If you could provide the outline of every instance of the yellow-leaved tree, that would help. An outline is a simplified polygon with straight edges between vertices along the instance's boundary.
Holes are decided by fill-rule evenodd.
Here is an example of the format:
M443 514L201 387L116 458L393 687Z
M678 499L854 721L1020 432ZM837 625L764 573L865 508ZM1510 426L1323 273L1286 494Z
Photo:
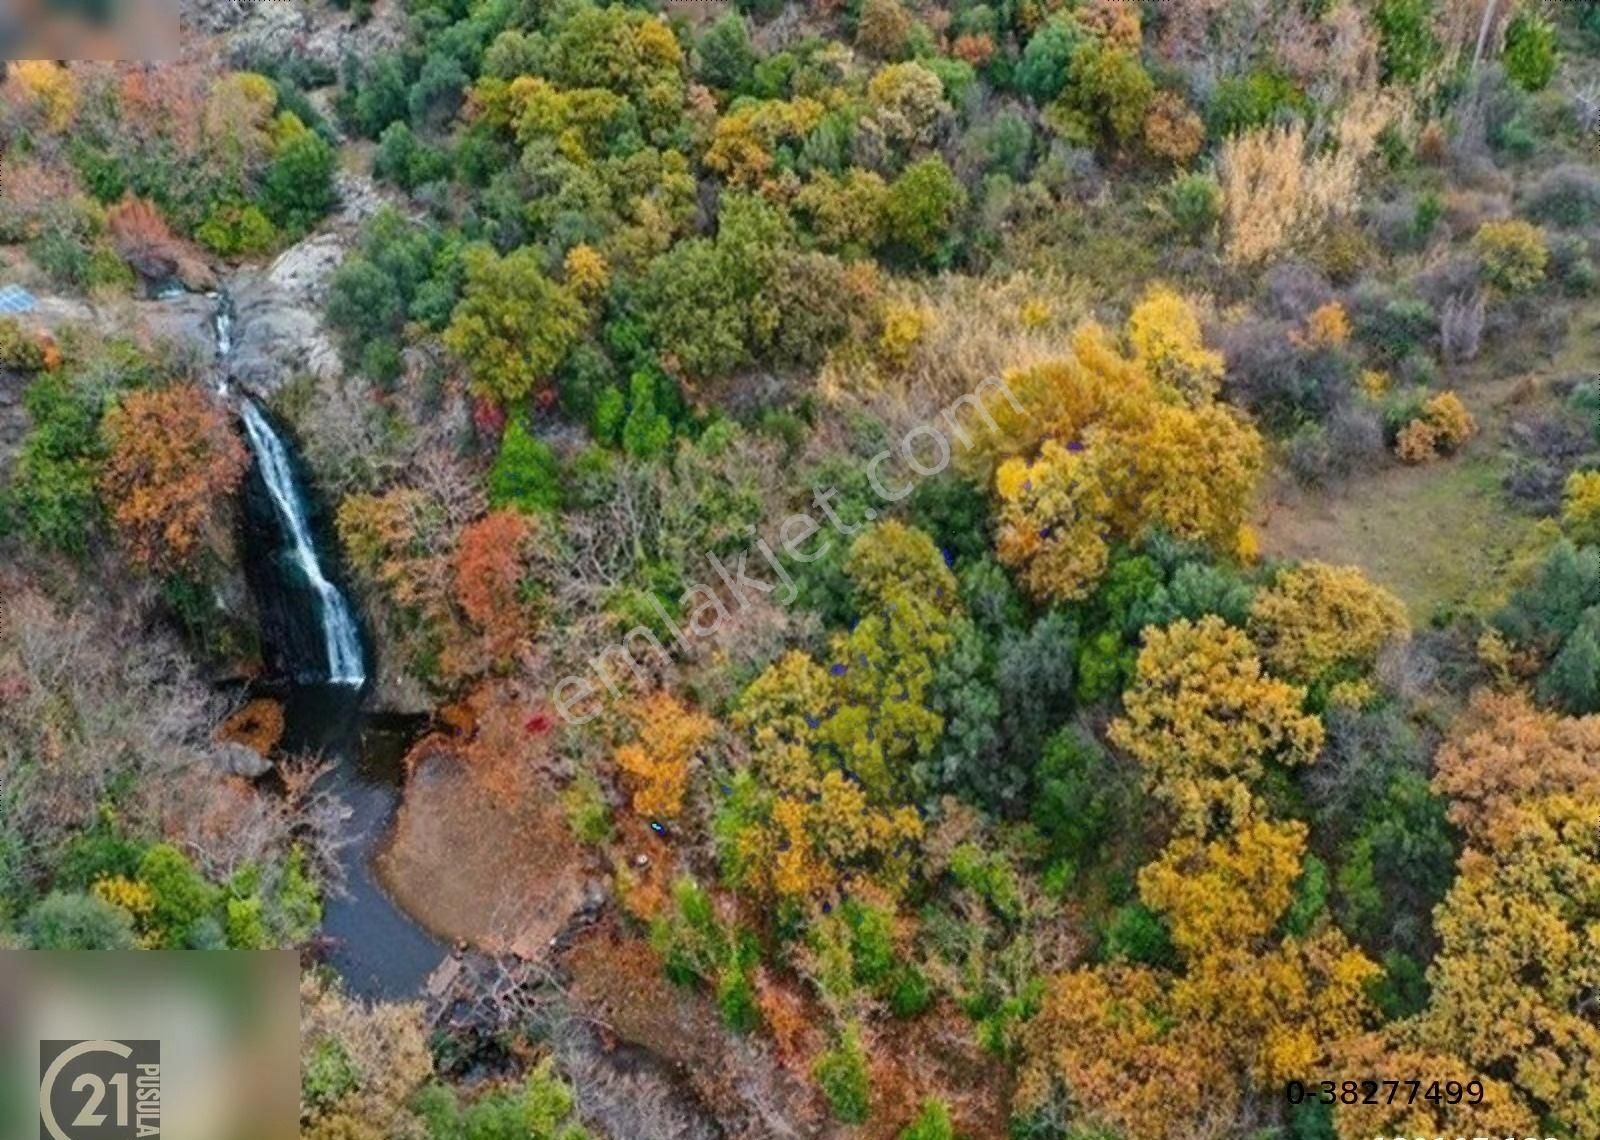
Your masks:
M1342 1043L1372 1030L1376 1015L1366 992L1381 970L1318 910L1297 908L1305 869L1306 825L1272 820L1256 788L1268 759L1309 762L1321 746L1322 723L1302 710L1305 690L1266 673L1249 637L1215 617L1150 629L1111 739L1145 766L1152 791L1175 809L1177 829L1161 854L1138 874L1139 900L1167 930L1178 970L1114 964L1066 973L1048 983L1040 1014L1025 1029L1017 1106L1024 1116L1039 1115L1110 1130L1128 1140L1237 1136L1247 1104L1290 1080L1326 1070Z
M1428 972L1432 990L1428 1007L1418 1018L1417 1033L1440 1049L1452 1052L1478 1073L1504 1074L1527 1105L1574 1136L1600 1136L1600 1024L1594 1012L1600 985L1600 800L1553 793L1520 802L1514 810L1495 815L1490 831L1475 838L1461 859L1457 879L1434 917L1441 948Z
M1128 333L1135 359L1152 378L1181 392L1198 403L1214 396L1224 371L1224 361L1221 354L1205 347L1197 315L1188 301L1170 288L1157 285L1149 289L1129 316Z
M1134 680L1124 695L1124 714L1110 726L1110 738L1144 766L1148 787L1174 809L1180 829L1204 835L1219 810L1236 821L1250 814L1253 784L1269 757L1289 764L1313 760L1324 738L1320 720L1302 711L1306 690L1266 674L1247 635L1212 614L1195 623L1184 619L1163 628L1149 628L1137 660Z
M861 618L850 632L834 636L826 666L801 653L790 653L761 674L741 696L731 718L750 743L750 766L736 775L719 813L718 837L735 880L742 888L788 900L826 901L855 883L874 883L894 895L906 887L922 824L909 799L911 768L938 744L945 720L929 704L937 666L953 645L953 627L962 617L955 579L926 533L888 521L861 533L845 561Z
M1177 294L1157 289L1136 309L1128 329L1135 357L1124 356L1101 327L1088 323L1074 334L1071 357L1018 372L1007 379L1010 391L1025 413L1009 415L994 401L1001 453L1010 453L994 474L999 513L998 553L1036 597L1056 601L1080 600L1091 592L1105 568L1111 544L1135 541L1152 526L1226 554L1236 550L1263 462L1263 448L1256 430L1232 409L1211 399L1222 360L1204 347L1193 310Z
M1451 799L1450 818L1467 837L1456 880L1434 914L1439 949L1427 974L1432 994L1421 1013L1385 1028L1381 1041L1354 1040L1349 1047L1357 1059L1381 1052L1393 1065L1409 1054L1425 1055L1430 1080L1482 1081L1486 1092L1479 1106L1412 1103L1406 1106L1340 1108L1336 1121L1343 1140L1389 1131L1408 1132L1439 1125L1493 1134L1549 1132L1575 1136L1600 1135L1600 1028L1595 995L1600 992L1600 717L1570 718L1535 709L1523 694L1479 693L1456 732L1437 754L1434 788Z
M632 806L636 813L653 819L674 820L682 809L692 764L698 751L715 733L713 720L666 692L655 692L636 704L631 711L638 728L637 739L616 751L616 764L630 778L633 785Z
M1360 682L1369 674L1383 648L1407 635L1409 626L1404 605L1390 592L1370 582L1359 569L1308 562L1280 573L1268 588L1258 592L1250 610L1249 633L1265 660L1276 673L1312 686Z

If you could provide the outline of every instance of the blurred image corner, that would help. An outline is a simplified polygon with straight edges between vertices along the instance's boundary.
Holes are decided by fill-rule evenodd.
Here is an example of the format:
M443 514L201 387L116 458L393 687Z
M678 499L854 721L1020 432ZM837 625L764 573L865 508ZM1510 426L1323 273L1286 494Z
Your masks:
M165 61L177 58L179 43L179 0L0 0L0 58L9 61L34 59L121 61Z
M298 961L292 952L78 951L0 951L0 1135L50 1140L292 1140L298 1131Z

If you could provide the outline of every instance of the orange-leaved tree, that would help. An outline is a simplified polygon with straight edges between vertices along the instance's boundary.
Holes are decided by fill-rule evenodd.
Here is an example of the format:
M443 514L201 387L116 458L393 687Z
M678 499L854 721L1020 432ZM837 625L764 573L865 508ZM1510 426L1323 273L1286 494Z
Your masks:
M629 776L633 785L632 806L637 814L654 819L673 820L681 813L692 765L698 752L715 733L715 723L667 692L655 692L637 703L630 709L638 730L637 739L616 751L617 766Z
M513 509L496 510L464 527L457 540L453 561L456 602L470 623L483 637L485 651L492 664L503 664L532 633L535 617L529 571L529 548L537 533L536 520Z
M132 392L107 414L101 426L109 452L99 480L101 494L132 559L143 568L166 571L192 567L205 551L220 549L225 531L221 523L248 464L245 449L220 409L198 386L185 383L159 389Z

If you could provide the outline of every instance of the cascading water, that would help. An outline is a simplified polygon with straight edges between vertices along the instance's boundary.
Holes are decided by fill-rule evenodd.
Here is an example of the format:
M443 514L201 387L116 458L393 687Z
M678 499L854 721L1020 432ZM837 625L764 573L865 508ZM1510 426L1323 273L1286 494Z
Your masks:
M299 485L284 442L254 403L247 399L241 401L241 413L249 443L279 523L289 545L288 555L315 596L325 653L326 681L338 685L360 686L366 682L359 628L344 596L322 570L309 527L303 491ZM219 391L227 393L226 362L233 349L233 298L225 291L219 295L213 318L217 357L222 364Z
M213 320L217 356L224 360L232 353L233 347L232 331L234 322L232 298L224 291L219 297Z
M366 682L359 629L344 596L322 571L312 540L301 493L284 444L252 401L247 399L242 402L242 416L250 444L275 509L290 544L289 553L318 598L327 665L327 680L334 684L358 686Z
M280 745L286 755L322 755L335 763L318 788L345 807L345 845L338 856L346 888L324 898L321 931L326 961L343 976L350 991L364 997L413 997L447 952L447 947L396 904L382 888L371 856L390 828L399 804L405 752L421 727L409 720L377 716L363 710L366 666L360 629L351 606L319 560L312 525L317 513L289 439L241 392L228 397L239 409L253 465L243 493L245 571L255 595L270 671L289 683L271 688L283 700L284 734ZM235 317L232 298L221 290L213 314L219 392L227 396Z

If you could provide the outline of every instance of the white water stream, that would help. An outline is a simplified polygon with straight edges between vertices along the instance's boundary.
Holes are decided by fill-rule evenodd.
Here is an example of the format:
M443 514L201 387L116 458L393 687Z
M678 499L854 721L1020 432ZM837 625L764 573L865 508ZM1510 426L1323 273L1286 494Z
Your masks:
M326 652L328 682L339 685L360 686L366 681L359 628L344 595L325 575L319 563L307 519L304 501L284 442L253 402L246 398L239 403L249 443L290 546L290 553L318 599L320 621ZM214 319L218 356L226 359L233 347L231 305L224 295Z
M324 574L317 558L300 494L284 444L253 402L242 400L242 416L251 445L277 513L291 542L291 554L319 598L322 629L327 652L328 680L334 684L361 685L365 680L359 629L344 596Z

